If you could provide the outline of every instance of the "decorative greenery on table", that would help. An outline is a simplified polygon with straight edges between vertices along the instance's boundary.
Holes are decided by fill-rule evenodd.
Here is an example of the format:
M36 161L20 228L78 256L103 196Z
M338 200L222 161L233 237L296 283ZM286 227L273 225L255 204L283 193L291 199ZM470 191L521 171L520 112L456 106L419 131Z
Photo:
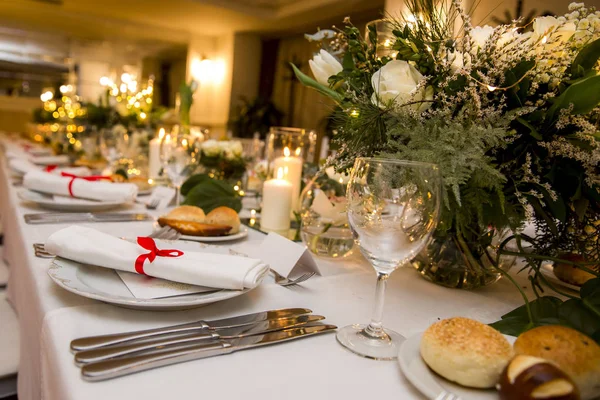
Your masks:
M186 197L183 204L196 206L202 208L205 213L208 213L214 209L221 206L225 206L233 209L238 213L242 207L242 202L238 192L234 190L232 186L224 181L212 178L206 174L196 174L187 179L181 187L181 194Z
M219 141L210 139L201 144L200 151L201 152L199 161L200 165L204 166L206 170L216 178L228 180L240 180L245 172L247 163L243 156L243 148L241 142L235 140Z
M531 32L520 33L519 21L496 27L473 27L459 0L407 0L410 15L403 19L390 19L394 37L386 54L377 54L377 31L370 25L367 39L346 19L344 29L337 31L335 39L309 62L316 81L294 67L298 80L338 103L341 111L336 114L339 128L332 140L340 146L336 155L326 162L340 170L349 169L358 156L378 156L438 163L444 180L444 206L436 236L450 236L460 245L465 257L476 260L482 257L498 262L482 241L488 228L509 228L515 233L521 251L511 252L502 247L501 253L525 255L536 295L542 290L541 282L551 286L539 273L542 260L557 259L565 252L578 252L590 262L577 264L598 276L600 215L600 137L597 127L600 117L600 76L597 69L600 52L600 13L579 3L570 4L569 13L561 17L542 17L534 19ZM599 323L597 290L581 290L581 323L568 320L571 325L589 333L588 326ZM535 239L517 233L527 220L533 220L540 235ZM557 312L575 304L572 298L559 306L556 301L537 300ZM521 330L540 324L543 319L529 311ZM535 252L531 255L522 251L523 241L532 243ZM457 25L462 26L459 32L452 32Z

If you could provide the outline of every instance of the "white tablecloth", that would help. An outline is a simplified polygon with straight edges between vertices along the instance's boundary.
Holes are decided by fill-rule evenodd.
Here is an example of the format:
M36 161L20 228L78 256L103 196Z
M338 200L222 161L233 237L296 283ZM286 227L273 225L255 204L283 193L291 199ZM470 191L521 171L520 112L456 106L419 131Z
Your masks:
M0 160L0 208L5 236L5 256L11 268L9 295L18 313L21 329L21 358L18 386L20 400L119 399L186 399L190 398L247 399L356 399L377 396L400 399L419 399L423 398L404 378L396 362L365 359L351 353L337 344L333 334L176 365L104 382L92 383L83 381L69 351L69 342L76 337L141 329L203 319L207 320L270 309L288 307L307 307L327 317L327 322L342 326L353 323L368 322L373 300L375 273L359 255L340 261L317 260L324 276L312 278L300 286L286 288L275 285L270 279L254 291L234 299L192 310L176 312L145 312L125 309L76 296L55 285L46 274L49 260L34 257L32 246L66 225L26 225L22 214L43 211L18 201L4 160ZM448 289L425 282L413 269L405 268L394 273L389 281L386 301L384 325L407 336L421 331L438 319L459 315L470 317L490 323L523 302L515 288L506 280L492 286L474 291ZM146 235L152 230L150 222L89 224L95 228L120 236ZM247 240L239 246L256 245L264 236L252 229Z

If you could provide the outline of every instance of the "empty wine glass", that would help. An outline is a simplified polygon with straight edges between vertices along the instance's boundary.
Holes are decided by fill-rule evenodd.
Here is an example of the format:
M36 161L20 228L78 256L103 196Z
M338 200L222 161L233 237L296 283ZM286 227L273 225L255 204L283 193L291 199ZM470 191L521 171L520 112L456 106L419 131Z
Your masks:
M164 171L167 175L176 189L176 205L180 205L180 189L185 179L191 175L197 165L197 148L191 144L187 138L180 135L173 136L169 134L166 135L161 144L161 161Z
M117 145L118 141L115 134L111 130L107 129L102 129L99 134L100 141L99 146L100 152L102 156L106 159L110 168L113 168L117 161L121 156L120 152Z
M415 257L427 243L437 225L440 209L441 187L441 178L438 167L433 164L405 161L371 158L357 158L347 188L347 204L348 220L356 242L361 252L373 266L377 273L377 282L374 307L371 322L367 325L353 325L342 328L337 335L337 339L341 344L357 354L374 359L393 359L397 357L400 344L404 339L399 333L383 328L382 321L385 289L387 280L392 272Z

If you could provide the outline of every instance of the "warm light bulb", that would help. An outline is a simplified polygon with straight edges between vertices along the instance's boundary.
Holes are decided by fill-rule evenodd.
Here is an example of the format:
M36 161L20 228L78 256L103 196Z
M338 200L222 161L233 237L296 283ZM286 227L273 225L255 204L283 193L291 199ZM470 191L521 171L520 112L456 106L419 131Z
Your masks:
M125 83L129 83L132 79L131 75L128 73L123 73L121 76L121 81Z
M65 85L61 85L59 89L62 94L63 92L63 94L67 92L68 90L67 86Z
M108 86L110 83L110 79L108 77L104 76L102 76L99 81L102 86Z
M493 86L487 85L487 89L491 92L492 92L498 88Z
M143 119L145 119L147 117L146 113L142 112L140 114L140 118Z

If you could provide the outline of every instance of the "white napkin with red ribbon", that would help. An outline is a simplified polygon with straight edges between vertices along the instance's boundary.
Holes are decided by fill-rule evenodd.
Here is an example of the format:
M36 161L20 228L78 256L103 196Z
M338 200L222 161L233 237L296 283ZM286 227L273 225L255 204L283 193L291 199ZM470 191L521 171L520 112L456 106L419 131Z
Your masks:
M45 247L47 251L60 257L87 264L124 271L143 274L172 281L207 287L240 290L257 286L268 272L269 267L260 260L240 256L178 250L175 242L167 248L157 248L153 238L138 238L138 244L130 242L90 228L76 225L61 230L53 234L46 240Z
M23 179L23 186L29 189L44 193L99 201L112 202L133 202L136 198L138 189L136 185L125 183L113 183L108 180L97 180L101 177L77 177L57 175L51 173L40 171L31 171L26 173Z

